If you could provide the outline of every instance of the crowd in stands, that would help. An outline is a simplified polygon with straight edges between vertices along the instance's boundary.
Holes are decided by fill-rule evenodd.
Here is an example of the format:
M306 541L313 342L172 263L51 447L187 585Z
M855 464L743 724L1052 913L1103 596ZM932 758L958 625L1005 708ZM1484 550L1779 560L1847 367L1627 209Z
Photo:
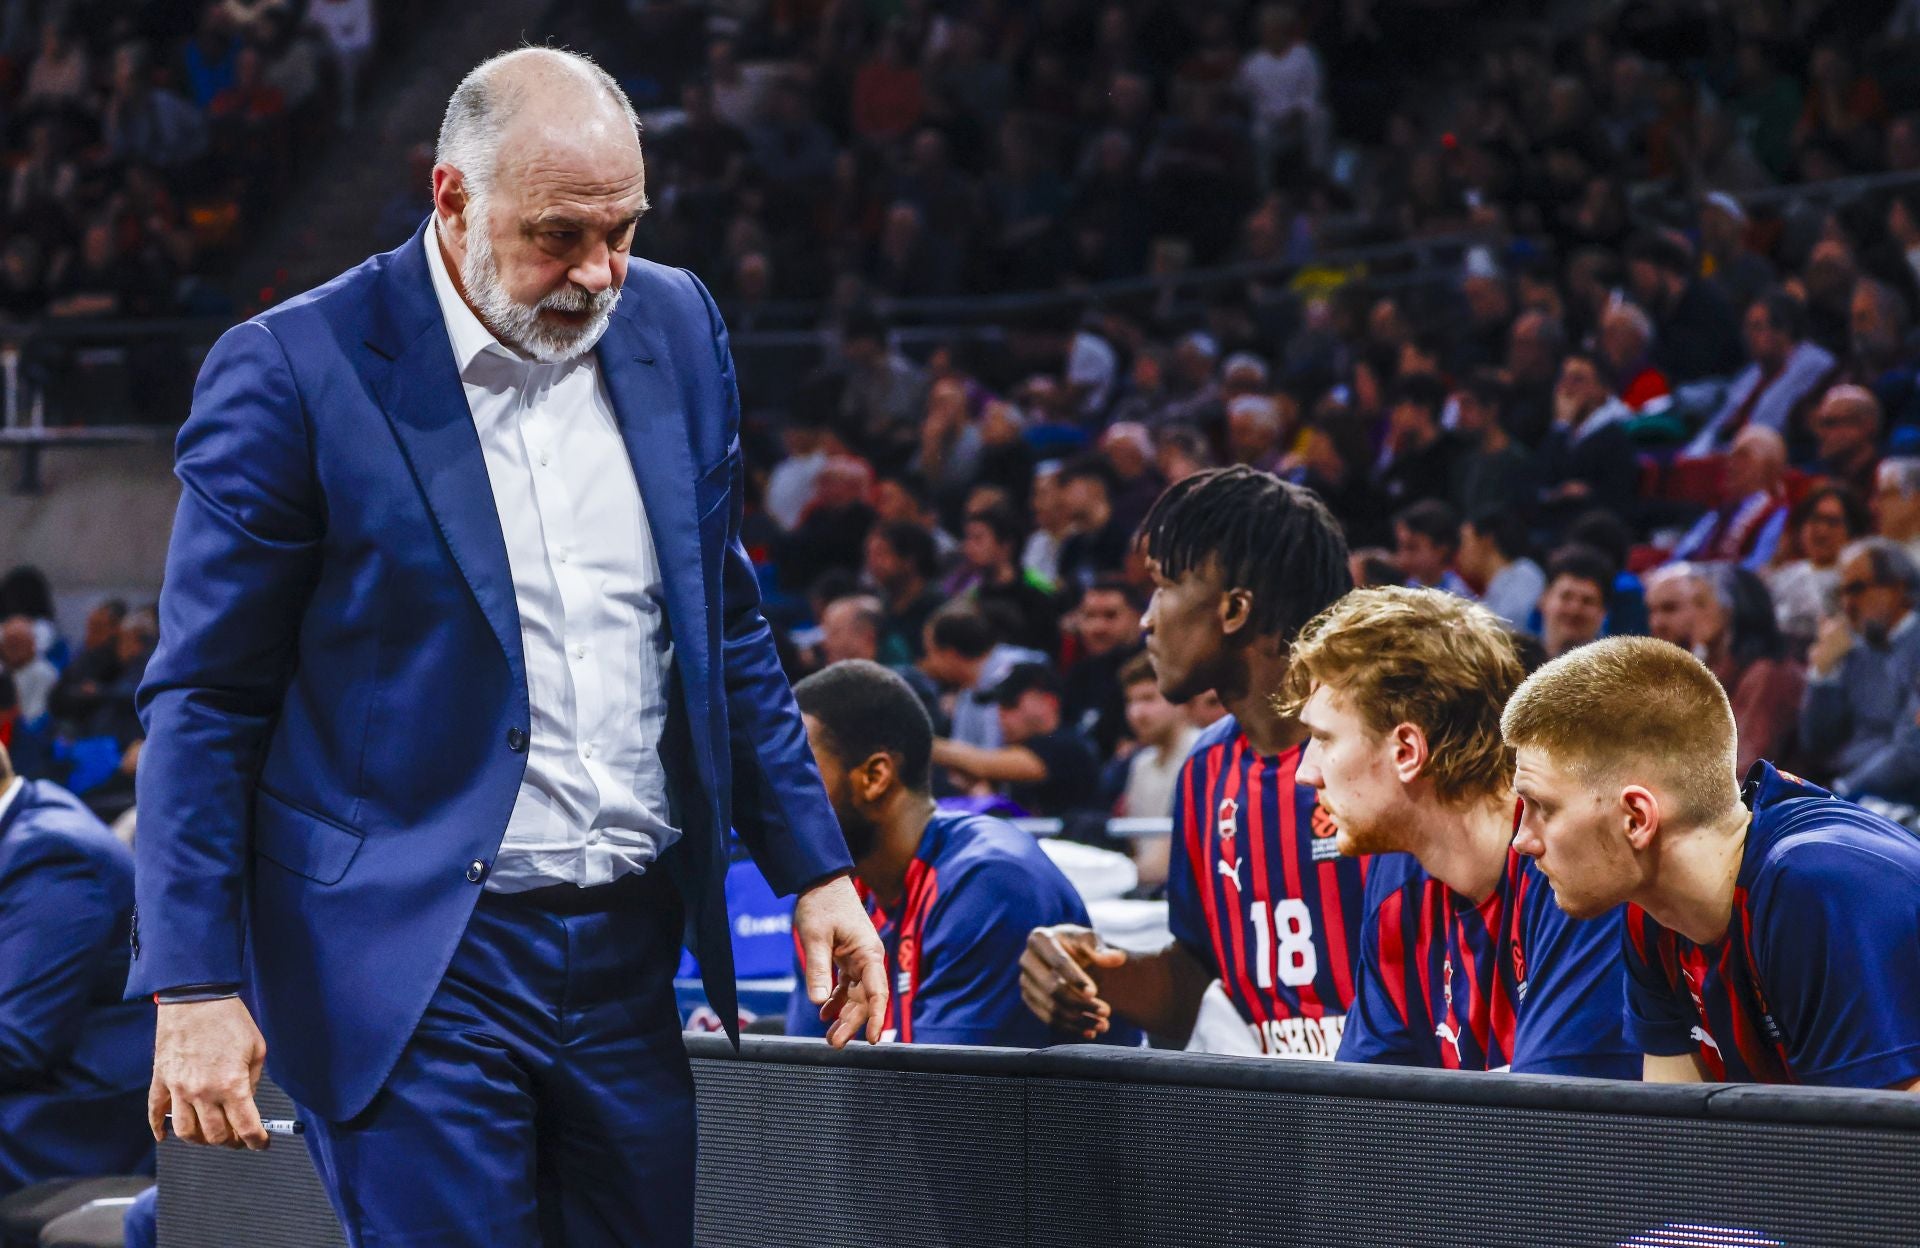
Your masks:
M0 14L0 159L5 169L4 246L0 250L0 318L28 322L42 317L98 319L230 314L235 302L214 275L289 184L294 165L334 128L351 126L358 73L375 45L375 0L205 0L127 4L64 0L20 0Z
M1534 6L1057 3L775 5L725 30L672 5L639 20L658 37L612 65L655 108L646 134L655 207L641 251L693 267L713 284L738 334L781 326L793 299L816 300L836 344L825 368L774 394L742 369L754 506L745 531L798 676L841 657L873 657L905 671L940 715L948 790L1068 818L1165 812L1151 775L1207 708L1165 713L1125 680L1152 584L1130 536L1159 489L1211 464L1247 463L1317 489L1346 528L1359 582L1430 584L1484 600L1547 658L1606 634L1653 631L1706 658L1740 708L1742 758L1778 758L1857 797L1920 805L1920 626L1920 390L1913 322L1920 289L1920 81L1911 75L1920 7L1906 4L1593 5L1578 28L1484 38L1457 79L1434 74L1435 20L1528 18ZM940 323L917 296L1083 289L1070 320L1022 322L993 349ZM1353 245L1462 236L1458 264L1401 273L1342 258ZM1230 276L1139 294L1102 282L1231 264Z

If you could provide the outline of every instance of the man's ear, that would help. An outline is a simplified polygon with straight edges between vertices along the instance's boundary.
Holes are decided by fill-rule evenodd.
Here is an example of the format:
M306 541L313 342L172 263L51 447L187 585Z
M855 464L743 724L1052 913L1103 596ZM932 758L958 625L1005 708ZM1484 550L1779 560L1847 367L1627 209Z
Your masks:
M1636 852L1643 852L1651 846L1661 827L1662 815L1659 800L1655 794L1643 786L1631 785L1621 791L1618 812L1627 841Z
M1250 625L1253 607L1253 600L1251 592L1243 588L1225 590L1220 600L1219 613L1223 632L1232 636Z
M1431 756L1429 745L1424 733L1417 725L1402 722L1394 728L1389 735L1392 751L1392 764L1397 778L1404 784L1411 783L1424 772Z
M897 770L893 756L883 751L877 751L858 767L851 772L849 777L854 797L865 805L880 802L894 786L897 776Z

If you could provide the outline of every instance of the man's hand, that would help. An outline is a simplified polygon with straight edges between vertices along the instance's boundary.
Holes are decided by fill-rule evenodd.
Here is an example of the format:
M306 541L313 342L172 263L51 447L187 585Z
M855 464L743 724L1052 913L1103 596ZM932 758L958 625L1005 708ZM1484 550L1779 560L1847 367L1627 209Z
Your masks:
M1815 674L1822 677L1830 675L1852 649L1853 635L1846 619L1839 616L1829 616L1820 621L1816 639L1808 652L1808 661Z
M795 930L802 948L809 1001L820 1006L820 1017L831 1024L825 1037L832 1048L842 1048L864 1029L869 1043L879 1044L885 1024L889 996L884 947L849 878L839 875L802 893L794 911Z
M175 1136L185 1141L258 1151L267 1149L270 1143L253 1098L263 1067L267 1047L246 1006L237 997L218 1000L158 1005L153 1077L149 1095L149 1124L156 1141L164 1139L164 1117L171 1112Z
M1093 930L1070 924L1032 930L1020 962L1022 997L1029 1010L1055 1030L1074 1033L1091 1041L1111 1027L1112 1007L1099 996L1099 988L1085 968L1114 969L1126 964L1127 953L1104 943Z

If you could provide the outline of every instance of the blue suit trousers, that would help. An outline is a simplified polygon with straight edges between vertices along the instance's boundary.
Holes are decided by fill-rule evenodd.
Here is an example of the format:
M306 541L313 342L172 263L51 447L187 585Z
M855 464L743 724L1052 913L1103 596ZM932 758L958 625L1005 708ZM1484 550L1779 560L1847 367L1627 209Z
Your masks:
M661 871L653 871L588 890L565 885L515 894L483 893L447 973L392 1074L366 1110L348 1121L330 1122L304 1111L309 1150L354 1248L566 1245L570 1248L687 1248L691 1245L696 1142L693 1086L672 985L682 937L681 903Z

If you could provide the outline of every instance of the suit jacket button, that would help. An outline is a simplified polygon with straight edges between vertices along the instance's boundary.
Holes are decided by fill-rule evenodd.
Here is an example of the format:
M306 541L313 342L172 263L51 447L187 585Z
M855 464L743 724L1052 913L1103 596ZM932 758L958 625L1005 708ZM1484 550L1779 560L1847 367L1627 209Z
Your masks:
M516 727L509 729L506 735L506 740L510 750L517 753L526 751L528 741L527 734L522 730Z
M469 864L466 873L466 878L469 882L478 884L484 880L488 871L488 864L482 860L475 860Z

